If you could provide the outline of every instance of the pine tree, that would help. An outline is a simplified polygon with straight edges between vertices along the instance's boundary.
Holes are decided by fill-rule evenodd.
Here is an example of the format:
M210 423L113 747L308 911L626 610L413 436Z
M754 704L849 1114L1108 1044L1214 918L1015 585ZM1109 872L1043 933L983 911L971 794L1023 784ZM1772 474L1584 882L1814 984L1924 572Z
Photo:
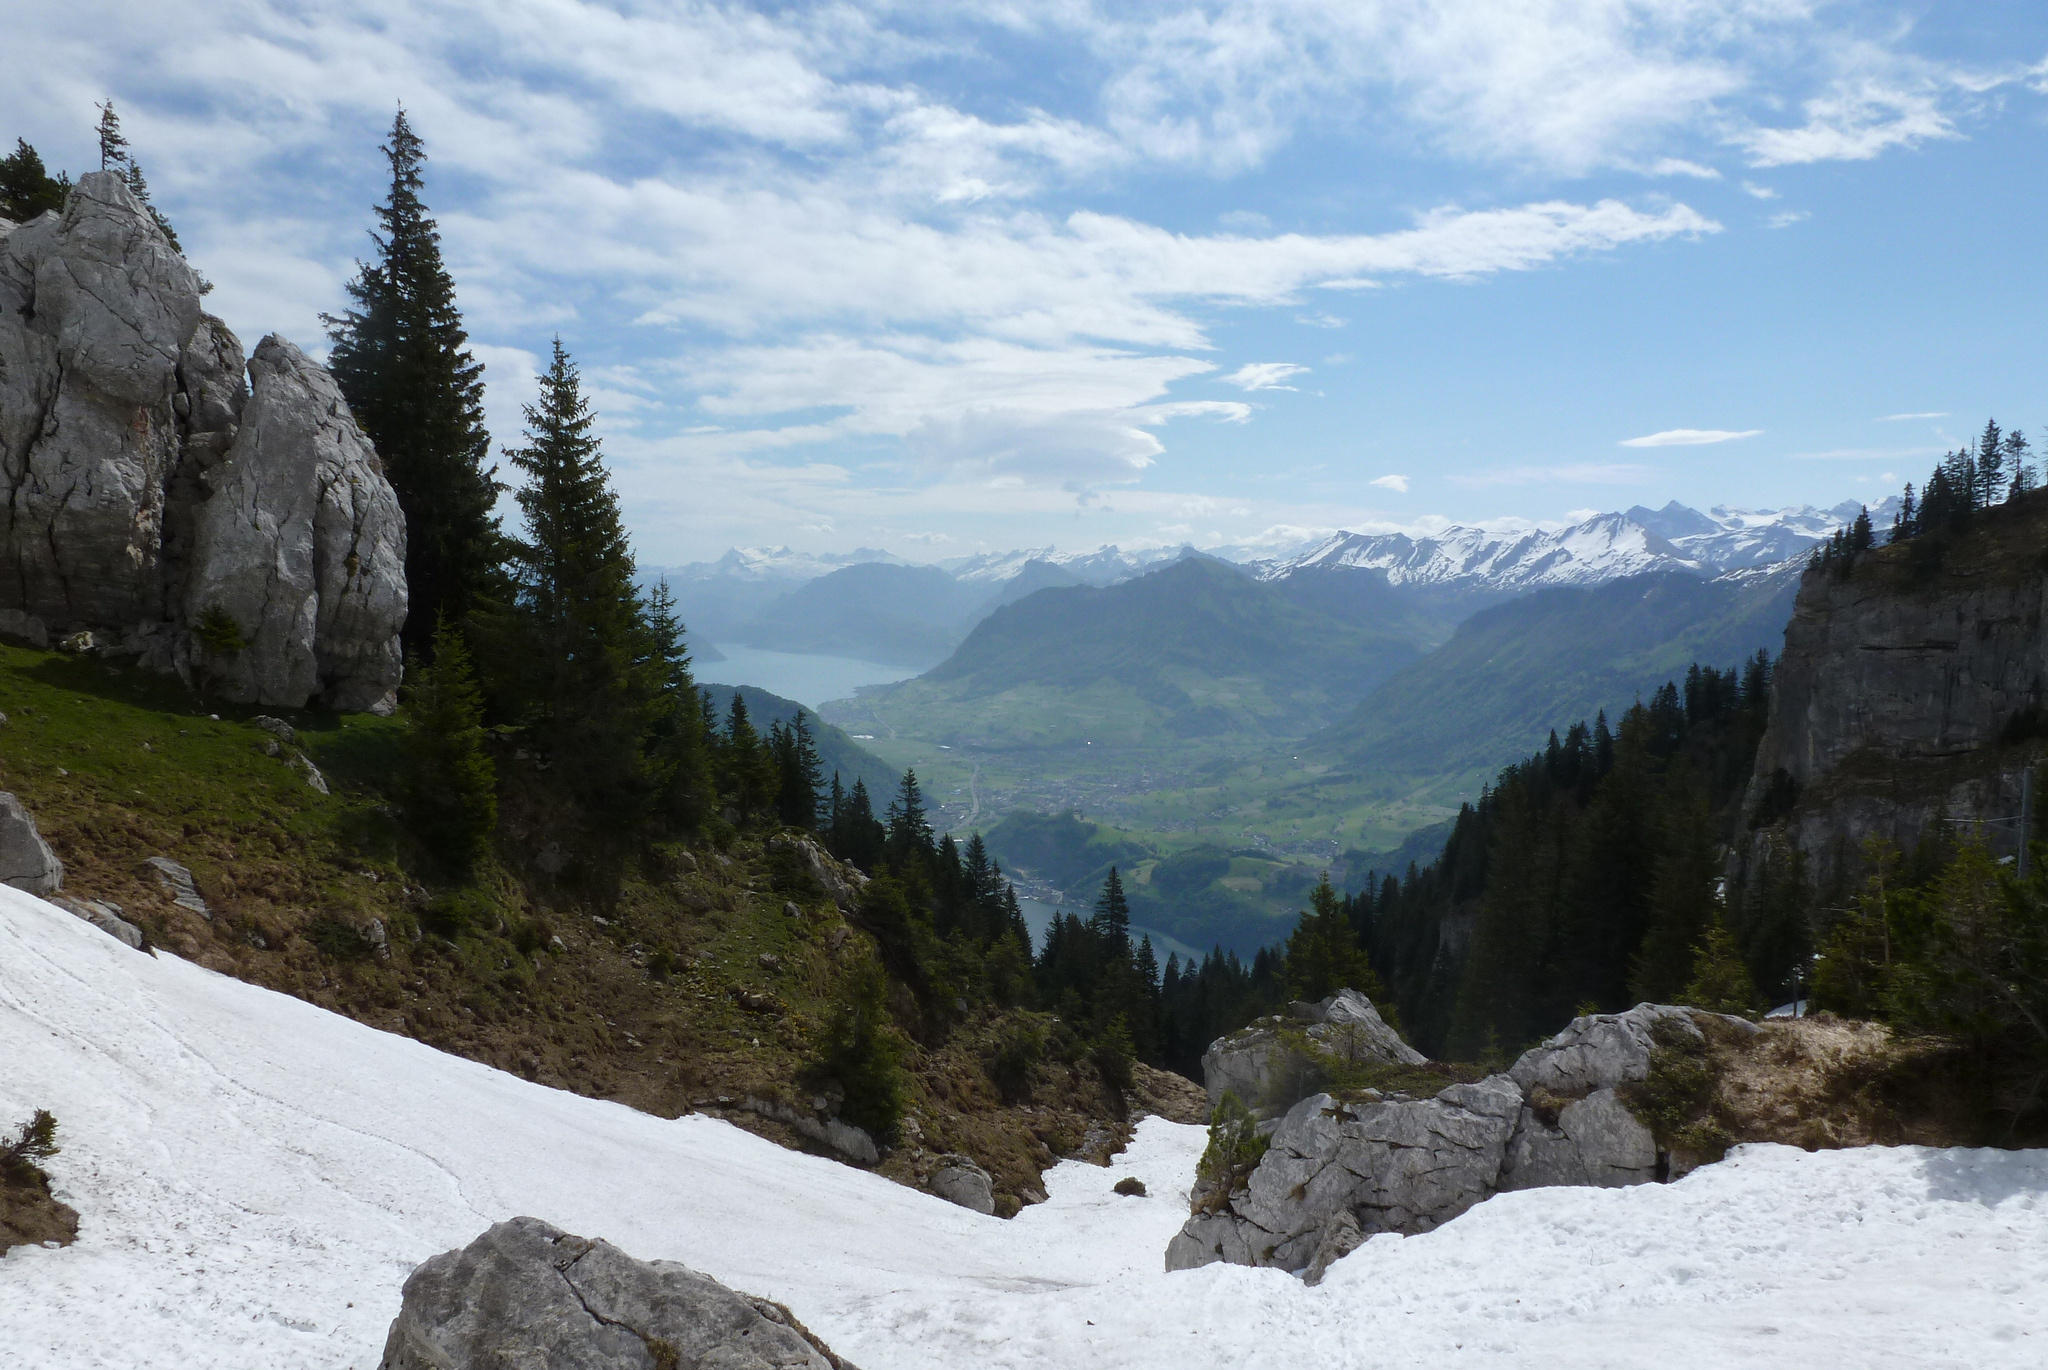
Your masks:
M122 135L119 117L111 101L96 104L100 112L97 133L101 172L115 169L129 162L128 140Z
M683 628L665 579L645 599L643 618L645 643L643 659L638 664L655 692L646 707L646 750L651 773L659 792L656 803L669 828L679 831L698 828L709 815L716 797L716 782L711 763L701 695L694 681Z
M494 467L485 467L491 441L483 423L483 369L469 351L452 281L443 265L438 230L421 198L424 146L400 109L384 148L391 170L390 196L376 211L383 231L371 233L378 261L364 264L348 288L354 306L339 317L323 316L334 345L329 364L356 421L375 446L407 520L406 571L410 605L403 638L409 651L426 654L434 625L442 619L460 625L498 590L504 553L493 509L498 493Z
M1311 910L1303 911L1287 945L1286 970L1290 993L1299 1000L1318 1001L1344 988L1356 989L1390 1012L1384 987L1380 985L1337 894L1325 873L1311 893Z
M2004 461L2009 474L2009 496L2017 495L2033 489L2035 485L2035 474L2028 459L2030 447L2029 441L2021 430L2013 429L2004 436Z
M68 175L50 176L39 154L23 139L18 138L15 152L0 160L0 217L19 223L25 223L46 212L62 209L70 188Z
M784 824L809 830L816 825L821 768L814 740L808 727L803 709L799 708L793 721L782 730L776 747L779 778L777 807L780 819Z
M743 819L770 812L775 803L780 779L772 752L753 727L749 711L740 690L735 687L728 711L720 753L720 789L727 802Z
M1867 506L1863 506L1859 511L1851 526L1846 548L1852 553L1868 550L1874 545L1873 530Z
M906 769L887 814L887 852L890 859L901 862L916 854L930 854L934 849L934 834L925 813L921 790L913 769Z
M148 213L154 225L164 237L172 249L182 254L182 247L174 228L152 201L145 177L139 164L130 158L127 163L124 181L127 188Z
M496 770L483 733L481 699L464 640L444 623L437 627L434 661L424 665L415 660L406 671L407 752L410 771L406 793L407 820L413 835L454 874L465 877L489 851L497 820Z
M1996 503L2005 494L2008 483L2006 472L2006 452L2002 432L1994 420L1988 420L1978 444L1975 477L1974 501L1977 508L1987 508Z
M1129 907L1118 870L1113 864L1109 870L1090 925L1102 945L1105 957L1128 960L1131 953Z
M527 479L516 497L523 516L522 536L513 546L514 597L504 656L493 673L530 735L549 760L548 785L588 820L595 837L620 839L646 822L662 778L645 749L656 719L683 703L671 696L675 663L667 657L679 644L659 646L633 582L634 561L576 369L557 338L548 371L540 378L540 402L525 409L528 445L506 454Z
M1731 934L1717 912L1708 923L1701 941L1694 950L1694 973L1690 982L1680 991L1679 1000L1686 1005L1720 1013L1753 1014L1762 1006L1755 984Z

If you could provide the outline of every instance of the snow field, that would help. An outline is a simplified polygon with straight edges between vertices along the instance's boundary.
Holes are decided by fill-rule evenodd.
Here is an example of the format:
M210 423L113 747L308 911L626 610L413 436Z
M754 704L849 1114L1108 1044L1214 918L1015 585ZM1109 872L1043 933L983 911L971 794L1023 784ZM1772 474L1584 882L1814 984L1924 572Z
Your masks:
M42 901L0 887L0 1126L45 1106L58 1114L64 1150L49 1166L60 1194L82 1212L81 1240L65 1250L18 1249L0 1260L0 1367L374 1367L411 1266L521 1212L647 1257L676 1258L750 1292L777 1298L864 1370L952 1367L1335 1367L1523 1364L1534 1354L1575 1366L2039 1366L2048 1359L2048 1154L1899 1149L1820 1153L1754 1146L1675 1185L1612 1191L1546 1190L1499 1196L1430 1236L1374 1238L1312 1290L1281 1272L1219 1267L1165 1276L1160 1257L1180 1221L1203 1130L1149 1119L1110 1169L1065 1162L1048 1175L1049 1200L1006 1224L698 1116L670 1121L532 1084L177 960L142 956ZM1144 1179L1153 1197L1125 1200L1109 1191L1127 1173Z

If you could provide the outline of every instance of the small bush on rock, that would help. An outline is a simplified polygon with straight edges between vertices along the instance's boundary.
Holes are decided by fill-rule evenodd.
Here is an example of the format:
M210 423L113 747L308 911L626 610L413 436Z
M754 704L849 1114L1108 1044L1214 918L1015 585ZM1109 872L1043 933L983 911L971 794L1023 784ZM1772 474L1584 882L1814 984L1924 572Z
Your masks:
M1208 1144L1198 1164L1197 1177L1221 1201L1244 1187L1269 1146L1268 1138L1259 1134L1252 1111L1232 1092L1225 1091L1212 1115Z

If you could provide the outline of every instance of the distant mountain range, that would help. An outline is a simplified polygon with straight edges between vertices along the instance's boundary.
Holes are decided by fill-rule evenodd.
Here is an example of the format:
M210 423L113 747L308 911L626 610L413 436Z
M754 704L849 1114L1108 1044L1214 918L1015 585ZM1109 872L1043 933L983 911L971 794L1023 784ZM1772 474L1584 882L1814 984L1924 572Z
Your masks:
M642 579L667 581L694 641L851 657L922 671L943 661L992 612L1046 589L1114 586L1194 555L1240 563L1258 581L1282 584L1294 603L1363 627L1361 615L1425 648L1441 644L1459 622L1481 609L1544 587L1596 585L1631 576L1671 570L1701 578L1776 563L1799 554L1853 519L1860 505L1753 510L1717 506L1703 513L1673 501L1657 510L1638 506L1557 529L1505 530L1455 525L1427 535L1338 531L1283 556L1256 555L1244 548L1163 547L1128 551L1111 545L1076 553L1049 547L980 553L919 566L878 548L817 555L785 548L733 548L716 561L644 570ZM1873 521L1888 526L1896 500L1871 506Z

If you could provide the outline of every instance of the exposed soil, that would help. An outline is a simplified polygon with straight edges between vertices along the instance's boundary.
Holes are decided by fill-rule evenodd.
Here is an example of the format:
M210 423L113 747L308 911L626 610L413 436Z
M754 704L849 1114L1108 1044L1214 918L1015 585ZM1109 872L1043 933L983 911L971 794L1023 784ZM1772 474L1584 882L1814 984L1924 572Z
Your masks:
M47 1176L37 1167L19 1164L0 1172L0 1255L15 1246L68 1245L76 1239L80 1217L74 1209L54 1199Z

